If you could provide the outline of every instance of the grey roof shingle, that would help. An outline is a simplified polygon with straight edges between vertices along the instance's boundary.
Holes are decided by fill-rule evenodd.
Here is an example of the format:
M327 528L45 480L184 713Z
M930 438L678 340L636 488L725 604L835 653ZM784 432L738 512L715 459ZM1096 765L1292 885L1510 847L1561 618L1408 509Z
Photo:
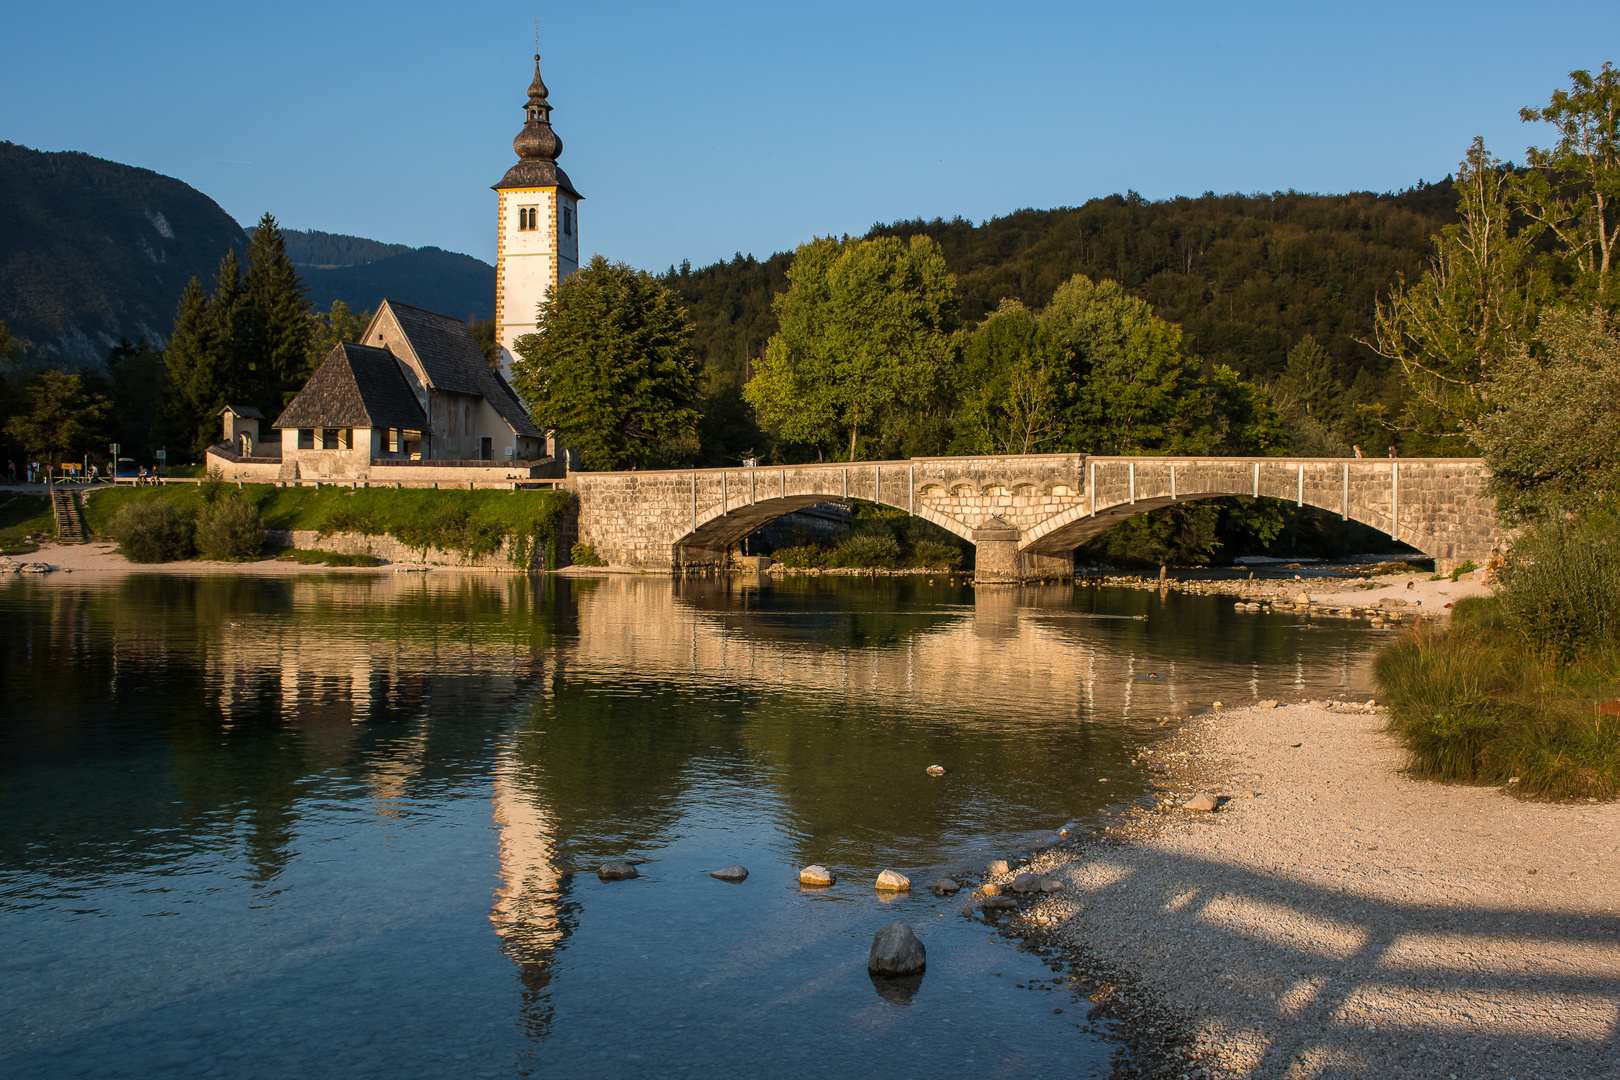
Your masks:
M492 369L466 324L460 320L394 301L384 300L425 371L431 389L484 397L517 434L528 437L543 438L512 390L500 373Z
M343 342L334 349L271 427L276 429L309 428L370 427L424 430L427 418L393 354L385 349Z
M573 186L567 174L551 160L524 159L514 164L493 189L558 187L580 199L584 199Z

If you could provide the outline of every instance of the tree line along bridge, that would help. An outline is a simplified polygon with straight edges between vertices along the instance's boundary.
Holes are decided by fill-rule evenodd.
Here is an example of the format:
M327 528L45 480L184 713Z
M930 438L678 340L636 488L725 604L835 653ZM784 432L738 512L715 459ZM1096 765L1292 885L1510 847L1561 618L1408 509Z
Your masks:
M1263 496L1315 507L1380 530L1432 557L1442 573L1469 559L1481 564L1507 541L1487 490L1488 470L1480 458L1353 459L1272 457L1144 457L1051 454L1041 455L918 458L905 460L692 470L571 473L566 482L578 499L578 537L610 565L655 569L721 564L745 537L783 514L825 502L861 498L924 518L975 545L976 581L1014 582L1072 575L1074 548L1130 517L1178 503L1223 496Z

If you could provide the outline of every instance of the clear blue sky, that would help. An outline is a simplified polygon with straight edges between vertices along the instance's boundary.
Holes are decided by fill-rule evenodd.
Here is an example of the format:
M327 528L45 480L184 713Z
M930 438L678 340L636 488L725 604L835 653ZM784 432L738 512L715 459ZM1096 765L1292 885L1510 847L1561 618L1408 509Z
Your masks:
M776 4L308 3L13 3L0 10L0 138L47 150L77 150L179 176L248 224L268 208L289 228L313 228L493 257L494 184L513 160L537 18L563 164L583 194L584 248L649 269L788 249L815 234L861 233L878 220L959 215L976 220L1134 189L1151 198L1227 191L1395 189L1450 172L1475 133L1511 160L1546 134L1516 120L1520 106L1543 103L1571 69L1620 60L1620 3L1115 4L852 3Z

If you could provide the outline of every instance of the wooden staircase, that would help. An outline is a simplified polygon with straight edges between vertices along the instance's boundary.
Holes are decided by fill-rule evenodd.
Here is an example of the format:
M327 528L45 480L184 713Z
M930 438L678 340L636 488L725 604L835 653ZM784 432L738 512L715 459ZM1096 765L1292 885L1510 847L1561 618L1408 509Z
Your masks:
M87 537L77 492L60 487L53 487L51 493L52 507L56 526L58 542L62 544L81 544L86 542Z

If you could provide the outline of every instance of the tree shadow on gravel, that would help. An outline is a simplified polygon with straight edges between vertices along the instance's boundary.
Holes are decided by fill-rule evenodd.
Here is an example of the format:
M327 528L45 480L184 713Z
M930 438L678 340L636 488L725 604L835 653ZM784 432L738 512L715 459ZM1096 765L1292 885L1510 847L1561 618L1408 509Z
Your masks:
M1113 937L1128 928L1140 942L1129 962L1152 980L1201 992L1195 1016L1207 1039L1223 1044L1237 1076L1260 1078L1453 1076L1517 1078L1620 1076L1620 918L1551 910L1394 903L1358 896L1213 860L1179 856L1172 875L1105 848L1071 867L1081 902L1110 920ZM1084 947L1086 915L1068 929Z

